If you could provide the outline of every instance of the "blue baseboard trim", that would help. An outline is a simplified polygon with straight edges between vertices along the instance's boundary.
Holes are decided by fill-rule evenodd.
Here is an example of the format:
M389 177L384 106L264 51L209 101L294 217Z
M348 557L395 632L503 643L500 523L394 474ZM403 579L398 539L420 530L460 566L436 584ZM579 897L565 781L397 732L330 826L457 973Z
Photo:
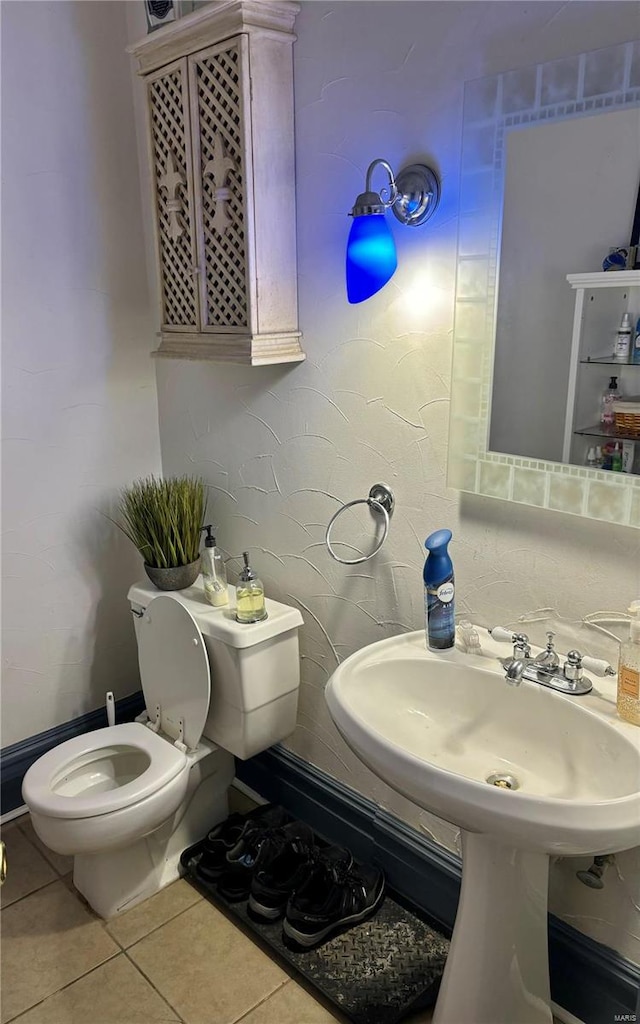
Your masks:
M461 860L372 802L283 747L274 747L246 762L236 761L237 777L266 799L279 803L334 843L349 847L358 858L378 864L385 872L389 885L425 914L444 934L451 934L458 904L461 875ZM549 919L549 945L552 999L586 1024L603 1024L617 1020L640 1020L640 967L551 915ZM21 781L29 766L46 751L68 739L106 725L106 710L102 708L0 750L0 794L2 814L21 806ZM116 722L132 720L145 709L141 690L116 702Z
M374 803L282 747L275 747L245 762L236 761L237 777L268 800L279 803L331 841L349 847L356 856L382 867L391 886L420 910L448 936L453 928L459 895L461 875L461 860L428 839ZM640 967L549 914L549 948L552 1000L586 1024L603 1024L617 1020L640 1020Z
M71 738L107 725L106 709L102 707L79 717L0 750L0 803L1 813L6 814L23 804L21 793L22 780L28 769L35 761L50 749ZM116 702L116 722L131 721L144 710L144 699L141 690Z

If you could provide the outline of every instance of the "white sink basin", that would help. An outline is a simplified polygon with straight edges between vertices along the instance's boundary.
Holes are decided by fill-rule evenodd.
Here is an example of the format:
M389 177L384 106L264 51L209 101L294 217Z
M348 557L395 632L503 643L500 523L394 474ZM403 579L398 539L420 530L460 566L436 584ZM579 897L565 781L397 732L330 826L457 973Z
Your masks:
M640 845L640 729L636 744L619 728L579 704L584 698L566 696L526 681L516 688L507 684L500 666L457 652L439 656L426 650L423 633L412 633L376 643L352 655L333 673L325 694L333 720L349 745L368 766L395 789L428 810L468 830L488 833L541 852L568 855L609 853ZM499 788L486 781L493 773L513 776L518 789Z
M377 642L351 656L335 671L326 688L326 698L333 720L348 744L367 766L399 793L461 828L463 863L462 889L449 956L433 1020L438 1024L551 1024L547 943L548 855L606 854L640 845L640 730L590 711L588 698L566 696L524 680L518 687L508 685L499 662L454 651L442 655L427 651L423 631ZM501 788L488 779L503 778L515 788Z

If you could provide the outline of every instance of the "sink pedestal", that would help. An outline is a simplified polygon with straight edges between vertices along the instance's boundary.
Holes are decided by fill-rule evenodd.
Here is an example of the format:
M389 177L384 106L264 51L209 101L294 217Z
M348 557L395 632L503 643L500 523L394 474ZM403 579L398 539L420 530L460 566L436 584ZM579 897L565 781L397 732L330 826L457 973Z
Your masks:
M433 1018L433 1024L552 1024L548 960L547 915L549 862L546 854L524 851L486 835L462 831L462 887L451 945Z

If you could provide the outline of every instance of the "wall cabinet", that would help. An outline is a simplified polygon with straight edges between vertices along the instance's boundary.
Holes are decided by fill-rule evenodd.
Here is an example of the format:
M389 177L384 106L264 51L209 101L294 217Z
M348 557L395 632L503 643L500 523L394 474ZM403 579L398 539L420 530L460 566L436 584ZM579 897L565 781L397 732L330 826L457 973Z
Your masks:
M296 243L292 50L294 21L299 5L285 1L220 0L157 32L130 49L146 82L150 159L161 315L161 341L156 356L262 364L303 360L297 314Z
M625 439L625 435L613 429L608 430L600 424L601 398L611 376L617 376L621 394L627 397L640 393L640 365L616 362L613 358L614 341L623 313L629 311L634 329L640 312L640 271L612 271L568 275L567 280L575 292L575 303L562 462L585 465L588 449L612 439ZM634 473L640 469L639 451L635 453ZM629 440L639 440L629 435Z

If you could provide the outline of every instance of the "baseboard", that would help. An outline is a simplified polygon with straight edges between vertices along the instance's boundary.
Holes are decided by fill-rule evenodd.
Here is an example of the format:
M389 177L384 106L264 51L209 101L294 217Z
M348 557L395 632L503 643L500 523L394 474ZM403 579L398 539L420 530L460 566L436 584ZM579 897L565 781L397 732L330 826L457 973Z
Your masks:
M357 857L381 865L391 886L431 919L446 935L451 933L458 903L461 874L461 860L357 792L282 747L274 747L246 762L236 761L237 778L257 794L282 805L332 841L350 848ZM552 1000L585 1024L602 1024L606 1021L640 1020L640 967L551 915L548 920ZM21 807L21 780L32 763L49 749L70 738L106 725L106 711L101 708L0 751L0 793L3 818ZM116 721L130 721L145 708L141 691L116 702Z
M30 766L47 751L69 739L107 725L106 709L102 707L0 750L0 803L3 819L8 820L7 815L22 806L21 788L23 778ZM116 722L132 721L144 708L144 700L141 690L133 694L116 701Z
M356 856L374 862L383 868L391 886L416 906L447 934L452 931L459 895L462 864L459 859L369 800L284 748L276 747L236 766L237 778L268 800L280 803L330 840L350 848ZM549 947L552 1001L586 1024L600 1024L604 1022L640 1020L638 993L640 989L640 967L614 951L596 942L554 916L549 914Z

